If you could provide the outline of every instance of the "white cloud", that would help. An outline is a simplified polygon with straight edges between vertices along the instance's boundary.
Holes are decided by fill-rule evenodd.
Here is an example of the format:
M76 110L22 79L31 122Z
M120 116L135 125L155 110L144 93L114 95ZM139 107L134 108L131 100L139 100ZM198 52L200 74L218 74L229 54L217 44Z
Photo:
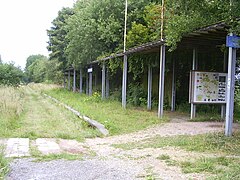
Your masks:
M52 20L57 17L57 12L63 8L61 7L72 7L75 0L1 0L0 3L0 53L3 61L14 61L18 65L24 68L26 60L29 55L36 54L42 54L47 56L48 52L46 48L48 39L47 35L46 30L50 28Z

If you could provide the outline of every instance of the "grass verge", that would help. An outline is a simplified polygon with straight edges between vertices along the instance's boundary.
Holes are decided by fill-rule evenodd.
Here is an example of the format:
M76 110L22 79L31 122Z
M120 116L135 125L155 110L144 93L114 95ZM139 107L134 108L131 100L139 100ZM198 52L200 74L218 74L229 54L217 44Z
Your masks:
M132 132L143 129L152 125L162 123L167 121L167 118L161 119L161 120L157 117L156 112L149 111L137 108L131 107L126 108L128 109L123 109L120 102L109 100L101 100L100 94L94 93L92 97L87 96L83 94L75 93L59 88L60 89L55 89L44 91L46 93L51 96L68 105L85 115L90 117L92 119L96 120L105 125L105 127L109 130L111 135L123 134Z

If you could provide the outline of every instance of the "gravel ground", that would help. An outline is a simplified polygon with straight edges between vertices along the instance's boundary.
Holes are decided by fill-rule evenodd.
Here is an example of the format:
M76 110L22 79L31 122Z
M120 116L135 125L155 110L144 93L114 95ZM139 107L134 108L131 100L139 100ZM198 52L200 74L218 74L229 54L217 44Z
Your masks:
M140 179L136 177L144 170L140 167L136 165L138 164L132 162L128 162L121 160L117 159L107 160L94 159L81 161L74 161L56 160L48 162L33 162L32 159L16 159L11 163L11 167L12 171L9 174L6 179L11 180L44 180L60 180L64 179L65 180L70 179L75 180L73 179L88 180L117 180Z

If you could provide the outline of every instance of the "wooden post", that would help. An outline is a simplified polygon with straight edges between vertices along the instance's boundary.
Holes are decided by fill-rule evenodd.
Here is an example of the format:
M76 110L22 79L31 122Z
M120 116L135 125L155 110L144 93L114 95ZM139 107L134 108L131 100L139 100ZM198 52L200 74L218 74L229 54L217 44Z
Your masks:
M163 117L163 113L164 99L164 82L165 66L165 45L161 45L160 50L160 66L159 83L159 98L158 113L158 117L161 118Z
M102 69L102 99L105 99L106 93L106 83L105 85L106 81L106 66L104 61Z
M71 81L70 78L70 73L71 73L69 69L68 71L68 89L69 91L71 87L69 86L71 86L70 81Z
M150 110L151 110L152 104L151 106L152 91L152 68L150 64L149 63L148 70L148 94L147 105L147 109Z
M83 91L83 81L82 72L82 68L80 66L80 79L79 86L80 90L79 88L80 91L79 91L82 95Z
M225 130L225 134L226 136L230 136L232 135L233 123L233 118L234 102L234 98L235 80L235 76L236 58L236 49L231 47L229 47L228 64L228 68L227 85L227 94L226 99L227 97L226 106L226 117ZM229 36L233 36L232 32Z
M127 84L127 56L128 55L124 54L123 69L123 74L122 89L122 106L125 110L126 108L126 92L127 86L126 88Z
M76 92L76 69L74 67L73 72L74 72L73 77L73 92Z
M172 91L171 106L171 110L172 112L175 111L175 106L176 102L175 104L176 100L176 87L175 72L175 60L173 57L172 75Z
M109 79L109 70L107 67L106 74L106 98L109 98L110 93L109 90L110 92Z

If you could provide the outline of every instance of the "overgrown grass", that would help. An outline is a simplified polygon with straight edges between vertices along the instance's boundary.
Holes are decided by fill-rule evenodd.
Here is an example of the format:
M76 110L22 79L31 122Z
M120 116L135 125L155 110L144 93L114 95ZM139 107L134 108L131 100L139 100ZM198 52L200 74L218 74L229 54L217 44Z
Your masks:
M55 138L72 139L76 139L80 141L87 137L93 137L100 136L100 133L96 130L87 126L86 123L62 107L55 104L48 99L42 97L40 93L33 91L30 87L24 86L20 88L1 87L0 90L1 96L4 96L0 100L1 103L4 108L0 109L1 113L0 118L0 137L8 138L9 137L18 137L34 139L39 138Z
M160 155L157 159L165 161L166 164L172 166L172 165L181 167L184 173L210 173L210 179L240 179L240 132L236 132L233 137L226 137L222 134L218 133L201 135L189 136L184 135L171 137L161 137L157 136L143 141L139 143L118 144L112 145L117 148L121 148L127 150L133 149L156 148L161 148L165 147L170 146L181 148L190 151L205 152L217 154L217 157L203 157L199 159L192 161L187 161L179 162L172 160L170 156L166 155Z
M133 149L139 148L137 149L152 148L160 148L168 146L179 147L189 151L208 152L213 152L222 153L240 156L240 132L236 132L232 137L227 137L225 136L221 133L209 134L190 136L183 135L179 136L169 137L164 137L156 136L156 137L145 140L140 143L139 143L117 144L113 145L115 147L124 149L128 150Z
M4 149L1 145L0 147L0 179L4 179L4 178L8 172L9 170L9 161L6 157L5 159L4 153Z
M105 127L109 130L111 135L121 134L128 133L143 129L152 125L168 121L166 118L160 120L157 116L156 112L147 111L140 108L129 107L125 110L121 107L121 103L117 101L109 100L104 100L102 101L100 96L98 93L94 93L92 97L87 96L83 94L75 93L59 88L60 89L55 89L49 90L44 92L53 97L77 110L83 114L90 117L92 119L96 120L105 125Z

